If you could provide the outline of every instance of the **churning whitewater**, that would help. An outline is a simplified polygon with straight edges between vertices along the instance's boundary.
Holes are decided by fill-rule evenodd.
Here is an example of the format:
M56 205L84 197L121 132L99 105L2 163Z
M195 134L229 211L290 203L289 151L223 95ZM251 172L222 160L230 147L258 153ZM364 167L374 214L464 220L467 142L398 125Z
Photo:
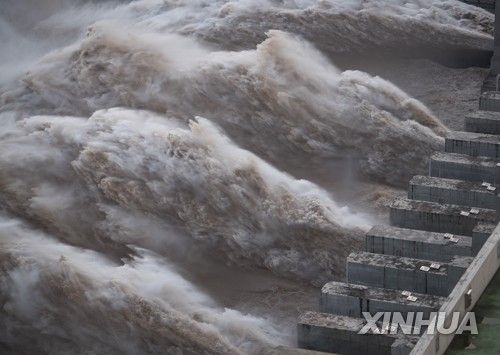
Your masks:
M361 244L363 232L385 216L384 199L398 193L411 176L426 170L428 155L442 147L448 128L429 107L380 75L385 69L372 67L371 59L382 57L393 70L429 70L437 63L410 61L418 53L429 59L440 50L471 54L488 51L492 44L493 17L489 13L454 0L237 0L215 1L139 0L135 1L23 0L0 3L0 302L0 354L269 354L279 345L295 346L294 318L317 297L317 286L343 276L346 256Z

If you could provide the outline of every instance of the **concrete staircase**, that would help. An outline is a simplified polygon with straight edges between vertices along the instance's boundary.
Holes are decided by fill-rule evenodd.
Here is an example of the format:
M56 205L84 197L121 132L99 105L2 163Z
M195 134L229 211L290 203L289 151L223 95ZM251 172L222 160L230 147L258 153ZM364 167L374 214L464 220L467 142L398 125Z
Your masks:
M339 354L442 354L447 348L439 348L439 341L434 349L428 351L414 350L420 338L420 334L404 334L401 330L387 329L380 334L357 334L366 323L362 312L369 312L372 316L378 312L422 312L426 315L446 308L447 302L453 302L450 296L458 282L462 288L463 280L459 282L472 263L479 267L474 259L497 226L500 208L500 113L482 110L466 116L464 132L451 132L446 139L444 152L437 152L430 157L430 176L415 176L409 183L408 198L395 200L390 207L390 226L375 226L366 235L365 250L351 253L347 260L347 283L331 282L323 286L319 312L305 312L298 321L298 344L300 348ZM492 106L499 105L496 101ZM465 308L474 306L469 304Z

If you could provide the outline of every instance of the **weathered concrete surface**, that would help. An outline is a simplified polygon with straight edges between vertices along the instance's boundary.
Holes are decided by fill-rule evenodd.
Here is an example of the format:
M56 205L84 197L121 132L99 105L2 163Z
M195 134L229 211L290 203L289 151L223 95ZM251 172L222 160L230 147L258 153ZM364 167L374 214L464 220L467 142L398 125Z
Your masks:
M363 252L352 252L347 259L347 282L350 284L355 284L408 291L439 296L447 296L457 280L456 275L460 272L460 268L466 267L466 262L461 260L457 260L452 263L439 263L438 269L430 268L434 261ZM422 270L421 267L429 267L429 270ZM449 274L450 264L452 265L452 272ZM467 259L470 263L470 258L462 257Z
M452 204L490 209L499 209L500 205L500 199L498 195L499 190L494 186L484 186L482 182L473 182L451 179L446 179L437 177L419 176L418 175L413 177L409 184L408 197L410 199L441 203L446 204Z
M492 91L488 92L485 92L481 94L479 101L479 110L500 112L500 92ZM498 71L496 74L499 75Z
M306 312L299 317L297 332L298 332L298 344L300 348L343 354L372 355L403 354L407 355L418 341L418 337L406 335L400 333L394 334L357 334L367 322L359 318L354 318L314 312ZM406 339L406 341L400 341L395 344L395 340Z
M472 236L472 256L476 256L496 227L495 223L482 222L477 224L473 231Z
M448 293L451 292L460 278L471 264L474 258L475 257L467 257L455 256L448 264L448 284L449 286Z
M500 112L486 111L477 111L467 115L465 121L465 130L469 132L482 133L491 134L495 134L500 135Z
M443 233L416 230L384 225L379 225L373 227L366 235L365 243L367 252L430 260L449 262L455 255L464 256L472 256L472 238L465 236L453 235L452 239Z
M476 182L488 182L496 185L500 184L500 167L496 165L500 163L500 159L485 157L473 157L466 155L453 153L437 152L431 156L430 163L430 176L452 179L457 179Z
M445 152L470 155L471 156L483 156L487 157L500 158L500 137L497 135L458 131L451 131L447 136L445 140Z
M407 299L408 295L403 295L401 290L388 289L338 282L328 282L322 289L320 304L320 312L353 317L362 318L362 312L368 312L373 315L379 312L401 312L406 320L407 312L424 312L426 320L428 319L431 312L437 311L441 306L446 298L427 294L413 293L417 300L413 302Z
M403 228L423 230L444 233L449 233L466 236L471 236L474 228L479 222L496 222L496 210L478 208L477 214L471 213L468 215L463 215L464 212L470 212L472 208L465 206L455 205L405 199L397 199L390 205L390 223L394 226Z

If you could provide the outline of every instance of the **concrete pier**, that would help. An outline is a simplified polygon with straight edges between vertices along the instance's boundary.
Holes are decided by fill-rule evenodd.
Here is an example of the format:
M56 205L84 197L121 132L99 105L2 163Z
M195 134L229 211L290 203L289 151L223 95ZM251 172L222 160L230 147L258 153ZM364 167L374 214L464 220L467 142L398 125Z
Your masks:
M409 184L408 197L410 199L449 204L459 205L489 209L499 209L500 205L500 198L498 194L500 190L495 186L488 183L478 182L471 182L459 180L434 177L422 176L418 175L413 177Z
M465 131L479 133L493 134L500 135L500 112L486 111L476 111L476 112L468 114L465 119Z
M398 227L443 233L449 233L466 236L471 236L474 228L479 222L496 222L496 211L494 210L477 208L473 209L467 206L454 205L423 201L419 201L406 199L397 199L390 205L390 219L391 225Z
M466 154L472 156L482 156L487 157L500 158L500 137L497 135L488 134L457 131L452 131L447 135L445 142L445 152L461 154Z
M489 111L500 112L500 92L494 91L488 91L490 92L485 92L481 94L479 101L479 108L480 110ZM500 73L496 73L497 75L500 74Z
M418 337L410 335L405 335L400 332L396 334L358 334L367 322L361 319L344 316L313 312L306 312L299 317L297 330L298 334L298 344L301 348L340 354L375 355L408 355L418 341Z
M379 312L401 312L406 319L407 312L424 312L425 319L429 318L431 312L436 312L441 306L446 298L427 294L411 293L416 298L415 301L408 300L408 295L400 290L398 290L338 282L328 282L322 289L320 304L320 312L353 317L358 318L363 318L362 312L368 312L373 315Z
M473 157L461 154L437 152L431 156L430 163L430 176L451 179L456 179L475 182L487 182L496 185L500 185L500 164L500 159L485 157Z
M460 273L460 269L470 261L470 258L461 259L457 257L449 263L437 263L432 261L426 260L363 252L352 252L347 259L347 282L362 285L399 290L405 290L413 292L428 294L439 296L447 296L456 279L456 275ZM452 265L454 271L450 274L451 282L449 279L449 265Z
M448 262L455 256L472 256L472 238L466 236L454 235L451 236L444 233L440 233L407 229L384 225L379 225L374 227L366 234L365 243L365 249L367 252L421 259Z

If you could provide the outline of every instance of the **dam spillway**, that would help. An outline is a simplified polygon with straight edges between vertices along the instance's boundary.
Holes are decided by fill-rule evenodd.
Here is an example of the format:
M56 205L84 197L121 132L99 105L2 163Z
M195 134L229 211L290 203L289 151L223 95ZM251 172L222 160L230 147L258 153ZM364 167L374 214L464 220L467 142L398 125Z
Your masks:
M377 334L358 334L363 323L362 312L402 312L412 310L427 313L431 310L442 312L460 311L462 315L471 310L500 265L500 229L497 225L499 207L500 159L496 152L500 139L493 128L491 134L469 132L481 127L482 132L491 123L486 122L491 118L480 110L474 116L474 126L468 120L464 132L452 132L446 139L445 151L434 154L430 161L430 176L414 176L409 185L408 198L395 200L391 205L390 226L376 226L366 234L365 250L351 253L347 260L347 282L326 284L322 291L320 312L306 312L298 321L298 345L307 349L342 354L442 354L451 342L453 336L438 334L428 336ZM415 301L408 301L408 293L415 297Z
M325 285L322 290L319 312L306 312L299 319L297 328L299 348L339 354L422 355L443 354L452 342L455 334L428 333L410 334L391 328L392 324L383 323L382 333L360 333L366 323L362 313L397 312L404 316L410 311L428 315L432 312L439 312L445 315L444 323L449 324L454 313L459 313L461 322L472 309L500 266L500 229L499 225L500 197L500 72L500 1L485 1L464 1L497 12L495 22L495 52L492 60L491 71L479 100L479 110L464 116L464 130L449 133L446 138L444 151L435 152L429 160L429 176L416 176L409 182L408 198L395 200L390 207L390 226L375 226L366 235L365 250L352 252L347 259L347 275L345 283L331 282ZM493 88L490 82L496 82Z

